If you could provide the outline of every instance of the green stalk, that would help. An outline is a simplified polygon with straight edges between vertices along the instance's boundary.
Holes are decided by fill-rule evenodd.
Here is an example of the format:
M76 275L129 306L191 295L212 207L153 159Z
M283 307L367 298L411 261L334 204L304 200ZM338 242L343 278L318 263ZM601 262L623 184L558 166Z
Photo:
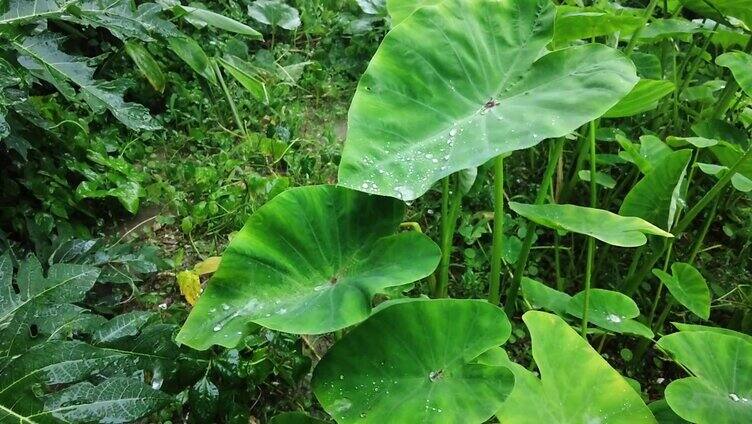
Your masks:
M629 57L631 54L641 33L651 17L658 2L657 0L651 0L645 12L641 26L637 27L629 41L624 53Z
M740 158L713 186L678 223L672 233L676 236L682 234L694 220L697 216L709 203L715 199L731 180L732 177L743 164L748 160L752 158L752 147L750 147ZM626 295L631 296L636 290L655 264L663 255L666 250L667 246L666 244L663 249L656 250L651 257L645 261L640 269L625 280L622 291Z
M584 301L582 317L582 337L587 340L587 335L589 304L590 292L592 280L595 248L595 239L588 236L586 270L584 288ZM590 206L594 209L597 205L596 163L596 129L597 123L595 120L590 122L589 140L590 158Z
M648 321L648 326L652 326L653 321L655 317L656 310L661 297L663 286L664 288L663 280L660 280L658 289L657 289L652 306L649 316ZM673 240L668 240L669 245L666 254L663 269L664 272L667 272L673 248Z
M489 288L488 301L495 305L499 304L500 300L501 267L502 263L504 219L504 171L503 156L499 156L495 159L494 166L494 215L493 236L491 260L491 266L489 278Z
M520 285L526 266L529 255L534 240L537 224L530 222L527 231L516 265L512 282L507 291L507 297L505 305L505 313L510 317L514 314ZM549 153L547 164L541 184L536 195L535 202L536 205L543 204L551 184L552 178L563 150L564 138L559 138L554 143Z
M727 79L727 83L716 105L711 114L711 118L718 119L725 114L734 99L736 92L739 86L732 74ZM752 36L743 50L747 53L752 53Z
M242 136L247 136L247 131L240 118L234 101L232 98L226 85L221 71L217 64L216 60L211 60L214 71L217 76L218 80L223 91L230 106L234 119L239 130L244 135Z
M451 258L452 243L460 208L462 195L459 189L455 189L453 195L450 196L450 175L443 180L442 195L441 237L441 250L442 254L437 281L434 292L434 297L439 298L447 297L448 293L449 269Z

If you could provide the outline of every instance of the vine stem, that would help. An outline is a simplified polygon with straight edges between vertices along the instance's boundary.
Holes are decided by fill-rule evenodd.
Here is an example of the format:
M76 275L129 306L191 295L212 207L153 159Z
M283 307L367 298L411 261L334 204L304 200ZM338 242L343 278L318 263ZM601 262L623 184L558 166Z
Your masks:
M595 249L595 239L592 237L588 237L587 250L587 257L584 290L584 301L582 317L582 337L587 339L588 316L589 308L590 289L592 284L592 279ZM597 121L593 120L590 124L589 139L590 161L590 206L594 209L597 205L596 163L596 141L595 132L596 134Z
M503 246L504 240L503 234L504 226L504 157L501 155L494 160L494 215L493 236L491 258L491 266L489 278L489 288L488 301L496 306L500 301L501 271Z
M526 235L519 255L518 256L512 281L507 291L507 297L505 305L505 311L508 316L512 316L515 311L519 289L533 242L537 225L531 222L528 227ZM548 161L541 184L536 195L535 204L539 205L543 203L551 185L552 177L556 170L560 158L562 154L564 142L564 138L558 138L549 151Z
M441 237L441 259L437 281L433 295L437 298L447 297L448 293L449 269L450 265L453 236L455 231L457 218L460 210L462 194L459 189L455 189L451 194L450 185L450 175L443 180L442 193Z

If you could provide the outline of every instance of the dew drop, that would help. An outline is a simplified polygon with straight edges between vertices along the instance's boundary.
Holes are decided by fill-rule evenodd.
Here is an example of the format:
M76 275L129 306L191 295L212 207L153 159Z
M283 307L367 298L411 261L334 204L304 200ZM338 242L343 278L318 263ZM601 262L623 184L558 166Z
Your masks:
M740 399L737 394L731 393L729 394L729 398L735 402L738 402Z
M213 327L213 331L216 332L220 331L222 328L222 326L218 324Z

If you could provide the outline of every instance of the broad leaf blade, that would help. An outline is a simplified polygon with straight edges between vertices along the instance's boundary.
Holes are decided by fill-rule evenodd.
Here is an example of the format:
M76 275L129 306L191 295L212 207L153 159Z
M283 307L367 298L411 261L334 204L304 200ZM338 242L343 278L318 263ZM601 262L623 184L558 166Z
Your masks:
M73 86L78 87L81 91L81 95L84 99L95 112L106 108L121 122L132 129L153 130L160 128L159 124L151 117L148 110L140 104L125 102L123 98L124 87L120 87L110 82L93 79L94 69L89 67L82 58L69 55L58 48L61 39L49 32L44 34L28 37L21 42L12 42L19 54L19 63L30 71L36 76L52 84L68 98L72 99L76 93Z
M480 165L500 154L533 146L545 139L562 136L602 114L628 93L637 80L633 64L615 50L601 45L588 45L556 51L540 57L553 35L554 6L547 0L514 0L510 1L478 0L447 0L437 5L421 7L389 32L371 61L359 84L349 112L348 135L339 169L339 184L358 190L412 200L426 192L434 182L452 173Z
M314 393L326 410L340 423L356 422L377 423L392 422L457 422L480 423L492 416L512 388L512 375L507 368L471 363L482 353L505 342L511 331L511 326L503 312L489 303L475 300L416 300L391 305L381 310L349 333L330 350L315 369L313 383Z
M681 207L680 198L681 185L684 179L688 165L692 156L692 150L681 150L670 154L651 170L629 191L622 204L619 211L619 215L637 217L668 230L673 226L676 215Z
M673 410L681 417L691 422L703 422L724 424L752 422L752 343L735 336L706 331L682 331L661 338L658 342L658 346L671 354L674 359L688 369L694 376L673 381L666 389L666 400Z
M258 210L235 237L223 255L220 267L208 284L178 336L178 341L199 349L205 349L214 343L233 348L253 323L281 331L300 334L316 334L334 331L360 322L370 314L372 297L386 288L407 284L427 276L435 269L440 255L438 247L424 235L416 232L394 234L403 217L404 207L397 199L373 196L335 186L310 186L291 189L279 195Z
M664 80L657 80L641 79L628 94L604 114L604 117L609 118L625 117L632 116L652 110L656 108L660 99L673 92L675 88L674 83Z
M515 388L497 415L501 423L531 424L548 423L556 424L577 423L630 424L655 423L655 419L640 397L623 377L606 362L594 349L563 320L555 315L536 311L529 311L522 316L531 335L533 356L541 375L540 381L529 371L516 364L510 364L516 380Z
M548 204L544 205L533 205L510 202L509 206L513 211L538 224L553 229L574 232L590 236L612 245L624 247L636 247L645 244L647 240L646 234L656 235L664 237L673 237L671 234L639 218L631 217L624 217L604 210L571 205Z

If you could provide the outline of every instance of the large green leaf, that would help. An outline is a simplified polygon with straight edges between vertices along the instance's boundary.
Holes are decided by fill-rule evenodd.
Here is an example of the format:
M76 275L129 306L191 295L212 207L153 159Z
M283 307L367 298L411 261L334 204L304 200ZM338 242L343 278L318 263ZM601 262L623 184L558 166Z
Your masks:
M624 217L604 210L571 205L548 204L540 205L523 204L510 201L509 207L518 214L538 224L549 228L587 235L612 245L624 247L635 247L643 245L648 241L645 233L665 237L673 237L671 234L642 219L634 217Z
M707 283L702 275L696 268L689 264L680 262L676 262L671 266L672 274L669 274L659 269L653 269L653 273L658 277L677 301L699 317L705 320L709 319L710 311L711 296Z
M571 41L609 35L617 33L624 35L630 34L643 24L643 18L632 11L625 9L589 7L578 7L566 5L556 6L556 22L553 42L558 46ZM607 5L609 3L601 3Z
M510 335L511 325L501 309L484 301L472 300L417 300L392 305L380 310L334 345L314 370L313 390L323 407L340 423L359 422L376 423L397 422L448 423L481 423L493 415L513 387L513 377L507 368L474 363L473 359L489 349L504 343Z
M178 337L178 341L198 349L205 349L213 344L234 347L252 322L276 330L300 334L316 334L329 332L358 323L370 315L372 297L386 288L406 284L427 276L436 268L440 254L438 247L425 235L415 232L394 234L404 215L404 205L395 199L370 195L335 186L311 186L291 189L277 196L253 214L225 251L219 268L198 301Z
M0 27L7 26L24 24L43 19L58 17L64 13L66 7L74 1L72 0L11 0L8 4L8 9L0 17Z
M124 43L125 51L134 62L138 68L140 72L144 75L155 90L161 93L163 92L166 84L166 79L160 65L143 45L138 42L133 40L129 40Z
M254 19L262 23L273 26L278 26L284 29L291 30L298 28L301 23L298 10L288 5L281 0L256 0L248 6L248 14Z
M619 102L605 113L604 117L610 118L625 117L636 115L656 108L660 99L674 91L675 87L671 81L659 80L641 79L628 95L620 100Z
M693 376L673 381L665 390L666 401L679 416L691 422L726 424L752 422L752 344L742 338L710 331L682 331L661 338L656 345L669 353L674 359L691 372Z
M693 324L681 323L676 322L672 323L676 328L683 332L699 331L714 332L721 334L728 335L740 338L752 344L752 335L742 333L725 328L721 327L716 327Z
M18 62L36 76L52 84L67 98L72 99L79 95L96 113L107 109L120 121L127 126L134 129L154 130L161 127L150 115L148 109L139 104L127 102L123 100L124 87L117 83L94 79L94 69L88 66L85 58L68 55L59 49L60 38L52 33L45 33L29 37L20 42L14 41L13 45L19 53ZM77 94L76 87L80 90Z
M347 137L339 169L339 184L358 190L412 200L426 192L434 182L452 173L480 165L500 154L533 146L545 139L562 136L604 113L626 95L637 81L633 64L620 53L603 45L587 45L555 51L544 55L546 45L552 40L555 9L549 0L447 0L437 5L425 6L417 10L387 34L360 81L349 112Z
M735 173L731 179L731 184L735 189L745 193L752 191L752 179L751 179L740 173ZM704 163L696 162L695 164L703 173L720 178L730 169L726 166Z
M164 406L172 400L169 396L151 388L140 381L128 378L119 377L108 379L96 386L88 382L81 382L51 395L45 400L45 412L64 422L84 423L90 422L125 423L135 421Z
M717 21L730 17L738 19L745 23L748 28L752 28L752 0L681 0L682 4L689 9L699 14Z
M620 208L619 215L639 217L660 227L669 230L673 226L675 218L681 206L680 198L681 186L685 176L687 168L692 156L692 150L681 150L670 154L655 166L629 191Z
M619 292L601 289L591 289L588 305L588 321L597 326L613 332L632 334L652 339L653 333L649 328L634 319L640 314L637 304L629 297ZM567 313L578 318L583 318L585 292L583 291L572 297L567 306Z
M416 10L424 6L432 6L440 3L445 0L387 0L386 3L387 10L392 20L392 25L397 25L409 16Z
M726 67L730 69L735 79L741 88L748 96L752 96L752 55L739 51L723 53L715 59L718 65ZM752 7L752 2L750 2L750 6Z
M529 311L522 316L531 335L533 356L540 372L540 380L531 372L518 364L508 364L516 377L514 390L497 414L501 423L525 424L556 423L564 424L577 423L626 424L656 423L653 416L640 397L625 379L604 360L595 350L562 319L552 314L536 311Z
M197 73L205 78L213 84L217 85L217 79L208 57L197 41L187 36L177 36L167 38L171 50L187 64Z
M554 312L560 315L564 315L567 311L567 307L571 299L570 295L554 289L538 281L523 276L521 283L523 295L525 299L536 309L541 308Z
M13 278L13 269L10 257L7 253L0 257L0 327L2 356L11 356L28 348L32 342L30 328L35 325L40 331L39 339L54 332L61 326L67 324L69 319L76 319L82 309L69 304L82 300L99 276L99 269L87 265L61 264L52 265L45 276L39 261L33 255L21 263L14 283Z
M224 30L248 36L253 39L263 40L262 34L249 26L220 14L201 8L185 6L178 6L179 9L186 13L186 15L192 19L200 21L208 25Z

